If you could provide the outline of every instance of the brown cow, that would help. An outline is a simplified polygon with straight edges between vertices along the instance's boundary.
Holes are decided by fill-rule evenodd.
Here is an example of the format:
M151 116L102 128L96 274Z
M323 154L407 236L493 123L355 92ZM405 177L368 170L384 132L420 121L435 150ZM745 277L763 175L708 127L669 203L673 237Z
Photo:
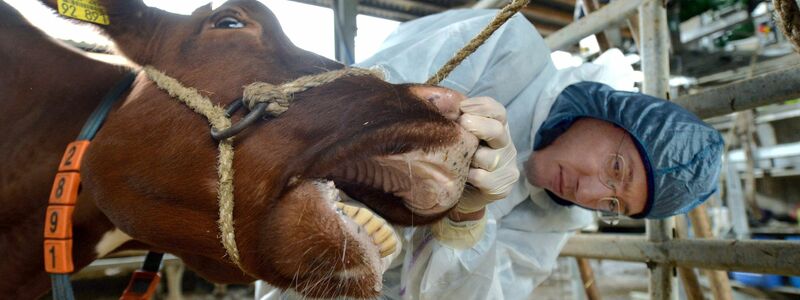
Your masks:
M159 89L141 73L121 105L114 109L90 147L81 172L83 183L74 218L74 257L77 270L120 246L173 253L207 279L222 283L245 283L258 279L314 297L350 296L371 298L379 293L381 282L379 247L366 229L336 210L337 186L393 223L408 225L427 224L441 217L457 201L464 184L465 172L478 141L455 123L460 96L442 88L389 84L371 76L347 77L296 95L292 107L277 118L259 121L236 137L234 168L236 242L241 256L241 270L226 257L217 228L216 142L210 136L206 120ZM50 281L43 269L42 234L48 195L60 156L106 91L125 75L126 69L96 61L51 40L30 25L9 6L0 1L0 130L5 134L0 141L0 202L0 275L0 295L14 299L32 299L48 291ZM242 86L255 81L279 83L344 66L295 47L282 32L274 15L257 1L231 1L218 9L202 8L190 16L182 16L147 7L138 0L101 0L112 22L101 29L114 40L120 52L139 65L150 65L203 92L217 104L226 105L242 93Z

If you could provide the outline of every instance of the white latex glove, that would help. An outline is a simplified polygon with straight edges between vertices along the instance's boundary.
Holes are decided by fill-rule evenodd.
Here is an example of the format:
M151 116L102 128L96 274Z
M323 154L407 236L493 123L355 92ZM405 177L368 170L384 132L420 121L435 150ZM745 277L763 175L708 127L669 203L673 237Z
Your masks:
M477 244L482 237L485 230L486 220L485 213L484 216L477 220L457 222L447 217L431 225L431 231L435 239L441 243L452 248L459 249L465 249L470 248Z
M510 136L510 133L506 119L506 111L503 105L489 97L477 97L461 101L461 109L463 113L458 120L462 127L483 141L475 153L470 168L466 187L456 208L460 213L469 213L479 211L492 202L506 197L511 192L513 185L519 178L519 171L516 166L516 150Z
M506 197L511 191L513 184L519 179L519 171L516 166L516 150L510 137L510 133L506 120L506 110L501 104L489 97L477 97L461 101L461 109L463 113L458 120L461 126L483 141L475 153L468 176L467 185L456 207L456 212L463 215L480 213L481 217L477 220L455 221L448 217L432 225L431 230L434 237L443 244L455 248L461 249L473 247L480 239L484 232L486 221L484 209L489 203Z

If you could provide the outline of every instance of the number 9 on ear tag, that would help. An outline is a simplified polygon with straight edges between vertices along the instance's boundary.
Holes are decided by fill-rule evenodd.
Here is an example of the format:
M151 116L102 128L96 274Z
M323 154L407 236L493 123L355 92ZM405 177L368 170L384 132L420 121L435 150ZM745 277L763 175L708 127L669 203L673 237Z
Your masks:
M67 17L103 25L109 25L110 23L108 15L103 7L99 4L97 0L58 0L57 2L59 14Z

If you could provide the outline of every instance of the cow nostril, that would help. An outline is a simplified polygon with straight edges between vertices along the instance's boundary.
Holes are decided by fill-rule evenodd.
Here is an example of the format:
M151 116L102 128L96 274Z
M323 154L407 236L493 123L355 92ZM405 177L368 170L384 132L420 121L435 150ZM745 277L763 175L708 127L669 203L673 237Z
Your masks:
M446 88L427 86L415 86L411 88L411 92L422 99L426 100L435 106L444 117L451 120L456 120L460 115L460 102L466 98L465 96L455 91Z

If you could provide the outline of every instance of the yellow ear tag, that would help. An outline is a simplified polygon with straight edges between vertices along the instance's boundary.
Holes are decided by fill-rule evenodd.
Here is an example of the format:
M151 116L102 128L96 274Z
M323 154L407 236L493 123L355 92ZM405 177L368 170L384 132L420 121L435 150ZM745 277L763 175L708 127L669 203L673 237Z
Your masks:
M57 0L58 8L58 13L64 16L81 20L98 24L106 25L110 24L108 16L105 9L99 4L97 0Z

